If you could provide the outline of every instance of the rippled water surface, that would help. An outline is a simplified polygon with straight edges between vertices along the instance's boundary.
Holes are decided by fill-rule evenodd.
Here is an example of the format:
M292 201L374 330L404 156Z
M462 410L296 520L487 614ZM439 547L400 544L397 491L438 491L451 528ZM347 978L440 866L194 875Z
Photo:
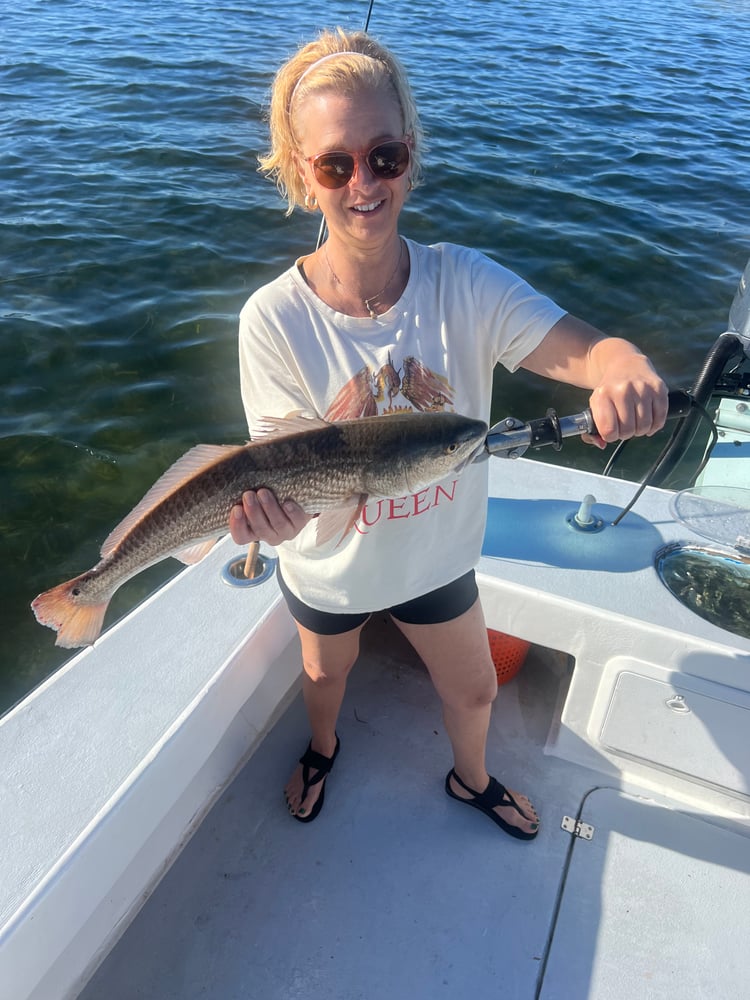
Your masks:
M326 25L363 26L368 3L158 1L30 0L3 11L4 56L0 70L0 192L2 404L0 411L0 544L2 548L0 711L32 687L70 655L53 647L53 633L36 625L28 606L36 593L93 565L103 537L170 462L195 442L241 442L245 437L236 366L236 317L247 296L314 244L318 223L299 214L287 220L273 186L254 171L265 140L263 109L273 70L292 49ZM375 0L370 30L397 51L410 72L430 139L425 182L404 212L403 233L426 242L452 240L477 246L518 271L572 311L611 332L621 332L644 345L673 385L689 385L707 348L724 328L731 297L750 250L747 223L747 72L744 51L750 8L747 3L637 0L622 7L590 0L531 0L387 3ZM585 406L583 394L520 375L498 377L494 416L537 417L550 405L569 413ZM113 603L120 614L178 567L171 561L128 584ZM600 469L602 458L572 442L555 460Z

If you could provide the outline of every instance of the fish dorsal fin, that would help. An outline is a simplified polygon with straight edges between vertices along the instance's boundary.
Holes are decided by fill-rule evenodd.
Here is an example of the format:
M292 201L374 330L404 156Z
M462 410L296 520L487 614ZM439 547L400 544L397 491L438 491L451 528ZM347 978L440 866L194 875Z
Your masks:
M304 431L319 429L330 426L329 422L317 417L304 415L304 411L290 413L284 417L261 417L252 440L261 439L266 440Z
M191 449L180 458L156 481L143 498L113 530L102 545L101 554L105 558L111 554L133 526L166 497L199 473L231 454L242 450L247 446L201 444Z

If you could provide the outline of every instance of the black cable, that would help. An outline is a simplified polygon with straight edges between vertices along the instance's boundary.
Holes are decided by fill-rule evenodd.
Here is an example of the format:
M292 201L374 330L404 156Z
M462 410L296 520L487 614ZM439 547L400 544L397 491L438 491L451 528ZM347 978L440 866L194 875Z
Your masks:
M744 353L743 344L739 337L730 332L725 332L716 341L707 354L700 372L689 391L695 402L701 406L707 405L714 391L717 382L730 361L736 356L740 356ZM700 419L698 406L695 410L679 421L677 428L679 433L675 436L672 447L652 475L652 485L662 486L687 452L695 436Z
M651 484L650 480L652 475L660 466L672 446L675 435L678 431L676 430L646 474L635 494L627 505L618 515L612 523L615 527L630 511L647 487ZM692 399L691 408L696 410L700 418L708 422L711 429L711 440L702 460L695 474L696 478L707 464L712 449L718 440L718 432L714 420L704 406Z
M701 407L701 416L710 422L711 438L707 446L702 459L695 473L694 478L697 478L706 466L710 458L711 453L718 440L718 431L716 425L706 410Z
M602 473L603 477L610 477L617 460L622 453L629 440L633 439L628 439L618 442Z
M656 460L646 474L647 479L652 476L655 470L669 453L677 437L681 434L684 422L688 417L682 417L676 424L666 445ZM616 459L622 452L627 444L636 439L630 438L619 442L614 451L602 474L604 476L609 476L613 468ZM691 410L694 406L695 410L703 409L694 399L691 402ZM713 422L708 414L706 415L713 425ZM693 475L697 476L700 470Z

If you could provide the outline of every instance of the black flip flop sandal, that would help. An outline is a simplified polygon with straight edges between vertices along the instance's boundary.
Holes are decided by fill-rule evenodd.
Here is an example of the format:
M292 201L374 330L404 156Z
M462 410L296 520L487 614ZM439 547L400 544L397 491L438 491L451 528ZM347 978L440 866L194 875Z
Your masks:
M301 801L305 800L311 787L325 780L332 768L340 748L340 741L337 735L336 747L333 754L330 758L312 750L311 741L299 761L303 766L303 788ZM307 823L312 822L319 814L324 804L325 784L323 784L319 796L308 815L292 814L300 822ZM310 779L310 773L313 768L317 773Z
M493 777L490 777L489 783L485 791L480 793L466 785L456 773L453 768L446 777L445 786L446 793L452 798L462 803L476 808L483 812L507 833L514 838L522 840L532 840L537 836L538 828L532 832L528 832L503 820L494 810L496 806L512 806L524 819L529 820L509 791ZM464 790L474 796L472 800L457 795L450 789L450 781L452 777Z

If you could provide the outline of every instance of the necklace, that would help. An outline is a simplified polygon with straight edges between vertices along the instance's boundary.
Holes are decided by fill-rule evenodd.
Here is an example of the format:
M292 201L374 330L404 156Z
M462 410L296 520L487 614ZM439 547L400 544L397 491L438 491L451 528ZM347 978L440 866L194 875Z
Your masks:
M373 307L384 294L390 285L399 270L403 253L403 242L399 237L399 253L396 265L393 271L385 285L380 291L370 297L361 299L363 306L368 312L371 319L376 319L378 314ZM340 286L345 291L343 284L334 271L331 265L327 250L327 245L324 243L323 251L328 269L334 284Z

